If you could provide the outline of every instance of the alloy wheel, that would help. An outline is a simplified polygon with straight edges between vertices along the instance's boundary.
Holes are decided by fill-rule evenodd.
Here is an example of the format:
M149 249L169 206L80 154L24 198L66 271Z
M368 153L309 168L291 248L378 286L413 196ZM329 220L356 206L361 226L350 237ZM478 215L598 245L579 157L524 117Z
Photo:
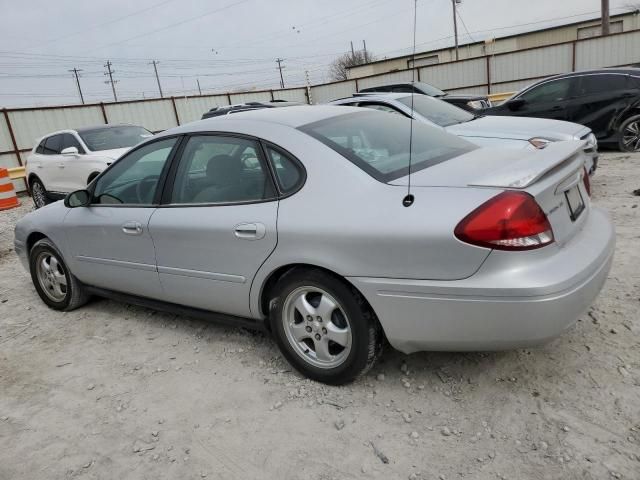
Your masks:
M32 185L32 197L35 204L36 208L40 208L45 206L47 202L45 190L43 186L39 181L35 181Z
M337 367L345 361L351 351L352 343L352 330L348 319L342 307L336 299L328 293L320 288L303 286L296 289L287 296L284 303L282 320L285 334L294 351L308 363L317 367L327 369Z
M46 296L54 302L62 302L68 293L66 272L63 265L55 256L48 252L40 252L36 260L36 272L38 281Z
M636 120L628 124L625 128L623 134L623 138L622 142L626 150L633 152L640 151L640 120Z

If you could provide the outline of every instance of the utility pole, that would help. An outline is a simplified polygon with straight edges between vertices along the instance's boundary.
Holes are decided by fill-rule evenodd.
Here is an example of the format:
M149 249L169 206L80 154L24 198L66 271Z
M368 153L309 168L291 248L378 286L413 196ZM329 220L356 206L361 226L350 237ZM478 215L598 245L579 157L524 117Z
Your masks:
M305 70L306 86L308 102L309 104L313 104L313 101L311 91L311 85L308 70Z
M157 68L158 61L152 60L154 61L148 63L153 65L159 91L161 99L162 97L163 99L163 94L159 78Z
M356 58L355 57L355 53L353 43L353 41L349 42L351 43L351 47L352 59Z
M276 62L278 65L278 70L279 68L281 82L280 83L282 89L286 88L285 87L284 81L283 78L282 69L285 68L281 63L281 62L285 61L282 59L277 57Z
M202 95L201 86L200 88L199 78L195 79L197 80L197 85L199 93L199 95Z
M366 45L366 41L364 39L363 41L364 57L365 63L368 63L368 57Z
M82 104L85 104L79 80L79 74L82 70L83 69L78 69L74 67L73 69L69 70L68 71L73 73L75 77L76 83L81 101Z
M459 47L458 38L457 17L456 4L461 2L460 1L462 0L452 0L453 16L454 33L455 41L455 47L456 61L459 60Z
M605 36L610 34L610 4L609 0L601 0L602 20L602 35Z
M105 83L110 84L111 84L111 86L114 98L114 101L118 101L116 92L115 87L115 83L117 83L117 79L115 82L113 79L113 73L115 73L112 69L112 63L108 60L104 66L107 70L108 71L103 74L109 76L109 80L105 81Z

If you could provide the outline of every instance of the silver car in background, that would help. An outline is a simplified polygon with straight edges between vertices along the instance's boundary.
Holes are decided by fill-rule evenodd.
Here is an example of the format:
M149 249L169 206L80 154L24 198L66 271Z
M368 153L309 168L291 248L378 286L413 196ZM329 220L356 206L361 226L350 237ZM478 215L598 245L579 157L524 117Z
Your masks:
M87 188L23 217L16 225L15 248L43 301L53 309L70 310L78 307L94 294L188 314L226 320L237 325L263 325L272 332L284 356L299 371L313 379L334 384L346 383L367 371L380 354L384 337L399 351L504 349L542 343L564 332L593 303L608 275L616 236L607 214L591 205L583 161L584 142L558 142L532 152L484 149L434 127L400 116L358 108L327 106L303 106L253 111L200 121L169 130L134 148L106 170Z
M357 106L401 114L429 124L444 128L448 132L481 146L487 147L526 149L541 149L553 142L570 140L585 141L584 151L585 167L591 176L596 171L599 155L596 137L589 128L575 123L549 119L507 116L486 116L468 111L436 98L425 95L412 95L408 93L390 93L386 94L357 94L351 97L330 102L334 105Z

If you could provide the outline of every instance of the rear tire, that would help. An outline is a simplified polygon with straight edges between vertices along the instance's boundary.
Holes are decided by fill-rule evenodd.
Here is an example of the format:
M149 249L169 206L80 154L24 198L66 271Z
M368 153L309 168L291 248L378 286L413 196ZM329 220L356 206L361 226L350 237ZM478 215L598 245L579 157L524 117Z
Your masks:
M270 319L271 329L282 353L289 363L305 376L317 381L334 385L345 384L366 373L374 364L381 353L384 335L375 314L358 291L346 282L320 270L295 269L281 278L276 286L270 304Z
M53 309L64 311L71 311L85 304L91 298L83 284L71 273L66 265L60 252L49 239L45 238L38 241L29 252L29 261L31 277L36 290L43 302Z
M30 184L31 193L34 204L36 209L41 208L51 203L48 193L44 186L39 178L34 178Z
M625 120L619 127L619 147L620 151L629 152L640 152L640 115L635 115Z

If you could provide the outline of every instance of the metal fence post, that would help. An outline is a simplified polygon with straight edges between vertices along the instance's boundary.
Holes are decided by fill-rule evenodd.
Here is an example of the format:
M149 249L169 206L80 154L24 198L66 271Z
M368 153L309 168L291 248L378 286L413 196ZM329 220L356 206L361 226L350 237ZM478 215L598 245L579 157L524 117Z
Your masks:
M490 57L488 54L486 57L486 68L487 88L487 94L491 94L491 70Z
M20 152L10 120L6 107L3 111L5 120L12 144L14 152L18 161L19 166L24 166L21 156ZM23 178L25 185L25 189L28 191L27 179Z
M572 71L575 72L576 70L576 55L577 45L577 41L573 41L572 44Z
M100 102L101 111L103 116L104 122L106 124L108 124L108 120L105 107L103 102Z
M176 104L174 96L171 96L171 100L176 121L178 126L180 126L180 121Z

